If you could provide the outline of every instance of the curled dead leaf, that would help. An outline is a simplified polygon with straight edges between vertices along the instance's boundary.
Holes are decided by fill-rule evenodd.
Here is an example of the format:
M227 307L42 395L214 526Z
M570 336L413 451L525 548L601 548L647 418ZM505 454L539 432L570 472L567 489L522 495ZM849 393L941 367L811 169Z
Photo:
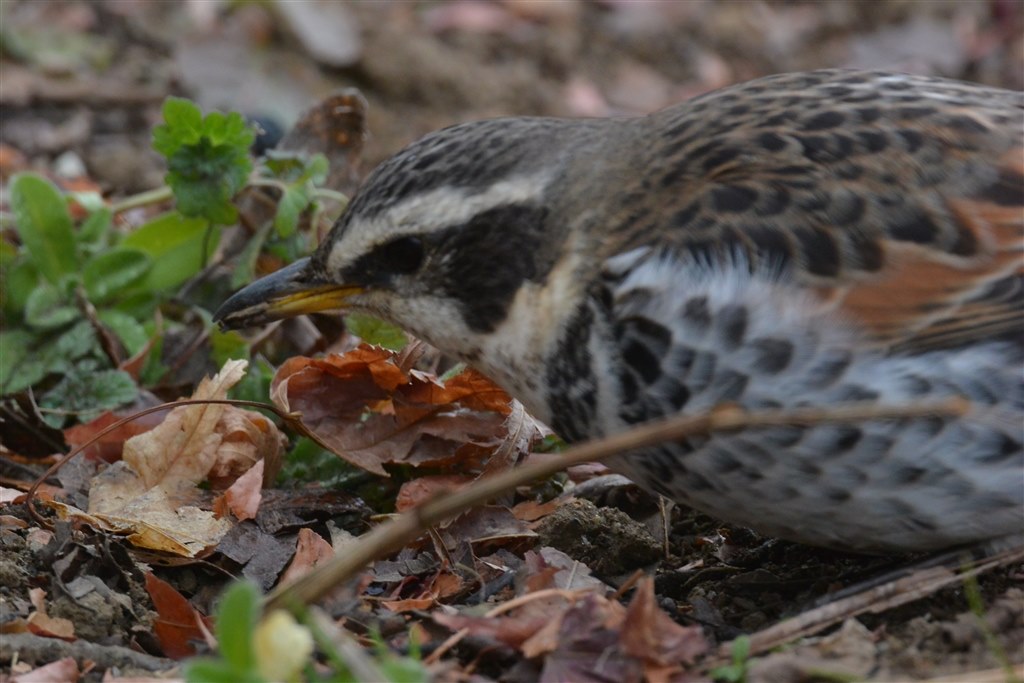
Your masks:
M387 476L384 465L399 464L443 466L480 461L506 441L512 442L500 462L514 462L536 436L533 419L509 420L511 400L503 390L475 371L467 370L442 383L429 374L414 370L407 372L399 366L399 357L391 351L365 345L347 353L318 359L294 358L282 365L272 383L271 398L283 411L299 413L305 432L349 462L378 475Z

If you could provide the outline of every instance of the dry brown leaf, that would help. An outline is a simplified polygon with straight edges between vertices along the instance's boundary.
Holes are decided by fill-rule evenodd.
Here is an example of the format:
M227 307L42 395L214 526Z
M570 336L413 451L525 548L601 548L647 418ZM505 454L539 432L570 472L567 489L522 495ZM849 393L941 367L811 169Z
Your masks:
M527 588L531 591L552 588L563 590L592 590L603 592L610 590L608 585L592 576L590 568L584 563L572 558L564 552L551 547L543 547L535 551L529 551L523 556L528 570Z
M22 491L16 489L0 486L0 504L12 503L16 502L21 497L25 495Z
M447 614L436 612L431 615L434 621L454 631L468 627L475 637L492 639L512 647L518 648L558 615L569 604L562 600L553 598L548 600L530 602L511 615L503 615L496 617L473 616L462 614Z
M308 573L320 563L334 555L334 550L330 543L309 528L301 528L296 543L296 550L291 563L281 577L278 585L283 586Z
M514 552L523 550L534 545L537 535L523 522L515 518L507 508L493 505L474 508L466 511L444 527L440 533L447 547L456 547L460 541L469 541L476 550L480 550L482 545L487 552L491 552L497 547L503 547Z
M223 497L226 506L239 521L255 518L261 499L261 494L264 478L264 460L260 460L239 478L224 492Z
M382 601L381 605L391 611L396 613L427 610L433 606L436 601L432 596L425 598L417 598L386 601Z
M120 459L125 441L134 436L147 432L161 422L169 411L151 413L131 421L104 435L83 451L86 457L112 462ZM86 424L78 424L64 430L65 439L69 446L75 448L87 442L104 429L118 421L120 417L111 412L106 412Z
M397 512L404 512L426 501L442 494L455 491L472 481L471 477L463 475L435 475L419 477L404 483L401 487L397 496L395 506Z
M643 661L646 665L658 668L678 666L682 671L682 665L692 664L709 646L699 626L685 627L678 624L656 604L653 578L645 577L639 581L636 592L626 611L621 632L620 643L625 653Z
M214 489L226 488L258 462L263 462L263 486L267 485L275 480L281 468L287 440L273 422L259 413L227 405L216 427L216 431L221 435L222 441L217 451L217 457L206 478Z
M527 500L515 505L511 510L514 516L518 519L528 522L533 522L553 513L566 501L555 498L544 503L532 500Z
M149 488L157 485L185 481L196 484L204 480L217 460L219 447L224 436L216 431L217 423L228 406L218 404L182 406L174 409L160 425L147 433L133 437L125 443L123 458L140 476L144 487ZM247 361L227 361L216 377L203 379L191 397L195 399L225 399L229 389L243 377Z
M394 352L364 345L348 353L319 359L293 358L281 366L272 384L271 398L282 410L300 413L302 424L312 435L352 464L379 475L387 476L384 465L397 463L438 466L481 460L503 442L513 429L512 443L515 457L535 437L528 421L505 422L510 412L510 399L506 393L477 372L467 370L443 383L422 371L405 372L398 366Z
M179 592L166 582L147 572L145 576L145 586L155 608L157 615L152 628L166 656L176 659L181 659L195 654L194 642L202 642L205 636L204 629L208 631L210 626L209 621L194 608Z
M29 632L39 636L57 638L68 641L76 640L74 625L70 620L58 617L51 617L47 614L45 602L46 592L40 588L29 589L29 598L36 611L27 618L27 625Z
M641 679L642 669L641 663L623 654L618 644L625 608L616 601L609 600L595 593L590 593L563 612L558 638L549 638L548 643L557 642L556 647L545 658L540 681L586 680L601 680L637 681Z
M457 575L446 571L438 574L431 583L430 590L431 594L440 600L450 597L459 593L464 589L465 583L463 579Z
M74 516L99 528L118 533L126 533L130 542L138 546L184 556L193 557L208 548L214 546L233 524L225 519L217 519L213 511L201 508L203 492L192 483L181 481L147 488L139 475L124 461L114 464L95 477L91 488L88 513L83 513L69 505L57 510L63 516Z
M67 504L51 503L62 517L75 517L103 530L127 534L130 542L141 547L192 557L215 545L233 525L226 519L218 519L210 507L207 494L197 486L217 471L217 484L228 485L255 462L266 460L268 469L279 464L285 438L271 422L261 415L220 404L182 406L173 409L158 426L125 442L123 459L94 477L90 486L88 511L84 512ZM247 362L229 360L216 376L202 380L192 399L224 399L230 388L243 377Z
M68 656L12 677L10 681L14 683L74 683L79 680L80 672L75 658Z

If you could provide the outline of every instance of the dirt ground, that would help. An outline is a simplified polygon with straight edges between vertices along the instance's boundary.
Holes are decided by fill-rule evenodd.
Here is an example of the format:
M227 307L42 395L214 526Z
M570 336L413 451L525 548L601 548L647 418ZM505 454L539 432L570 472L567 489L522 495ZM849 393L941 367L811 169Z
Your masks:
M302 111L339 88L358 88L368 101L368 137L363 150L363 172L424 133L456 122L503 115L607 116L646 113L724 85L772 73L822 67L879 67L965 79L1013 89L1024 89L1024 5L1013 0L962 2L879 0L859 2L755 2L591 0L315 3L156 3L139 0L40 3L27 0L4 2L0 141L24 156L24 165L62 172L81 167L112 197L160 186L163 163L149 148L149 134L167 94L188 95L206 108L234 109L285 131ZM666 540L655 500L618 484L567 505L537 530L542 543L581 561L612 586L641 569L654 576L660 606L681 624L700 624L714 645L753 633L813 608L842 589L912 565L921 558L865 558L771 541L682 509L670 513ZM970 682L1006 663L1024 663L1024 564L1018 561L903 604L840 620L831 627L751 659L745 681L950 679ZM19 648L42 662L69 652L87 655L103 669L154 671L147 599L140 574L121 545L65 528L42 541L14 523L0 527L0 587L6 620L29 609L28 589L85 575L69 569L69 559L104 567L95 574L131 601L112 600L100 586L73 586L51 608L51 614L73 620L79 641L45 649ZM529 680L538 673L531 663L484 656L468 642L461 659L481 658L477 675L503 680ZM202 568L164 569L160 575L202 605L215 594ZM0 642L0 666L8 671L18 641ZM27 521L23 511L9 508L3 514ZM969 599L974 584L982 597L980 606ZM3 477L26 478L5 466Z

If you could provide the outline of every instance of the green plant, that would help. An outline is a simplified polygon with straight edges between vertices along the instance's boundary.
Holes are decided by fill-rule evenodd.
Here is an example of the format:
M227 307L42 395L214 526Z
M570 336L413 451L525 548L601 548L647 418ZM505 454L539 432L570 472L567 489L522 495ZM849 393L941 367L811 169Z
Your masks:
M259 671L254 642L254 637L259 619L261 594L255 584L247 581L240 581L231 585L224 593L217 608L215 630L219 648L219 656L198 658L188 661L184 668L185 679L191 683L229 683L242 680L260 683L267 680Z
M329 169L324 156L274 151L256 165L249 152L254 133L238 113L203 112L191 101L170 97L163 106L163 122L153 130L153 147L168 160L167 185L108 204L96 193L66 193L41 175L24 172L13 177L9 185L11 214L4 217L18 239L0 241L0 316L0 396L32 389L50 425L61 428L71 416L86 421L103 411L131 402L141 386L156 383L167 371L159 361L164 334L182 326L176 309L158 316L157 311L203 269L219 244L224 226L237 220L245 188L259 188L261 205L273 207L268 219L255 219L254 234L237 260L230 285L235 288L252 280L258 255L269 251L285 262L297 259L311 251L313 230L299 230L302 217L308 213L314 226L323 215L325 197L344 207L347 198L322 186ZM215 361L250 355L247 343L240 335L210 330ZM173 199L173 208L128 231L114 222L120 212ZM374 320L353 321L366 341L393 347L405 341L402 332ZM234 393L249 398L265 398L271 368L264 362L260 371ZM128 358L144 359L144 364L127 373ZM190 309L208 322L210 313L192 305Z
M238 681L261 683L268 681L312 681L336 683L361 683L356 671L373 671L374 679L387 683L417 683L429 680L414 641L410 656L403 657L392 654L378 635L374 636L376 655L372 658L360 650L349 647L352 642L345 636L340 644L333 641L307 615L300 624L288 611L276 610L260 617L260 591L250 581L240 581L233 584L225 591L217 608L215 632L218 642L218 656L193 658L184 665L185 679L191 683L231 683ZM329 671L313 671L314 643L319 646L328 664Z
M751 642L749 636L743 635L733 641L731 647L731 663L712 669L709 674L713 680L722 683L745 683L747 676Z

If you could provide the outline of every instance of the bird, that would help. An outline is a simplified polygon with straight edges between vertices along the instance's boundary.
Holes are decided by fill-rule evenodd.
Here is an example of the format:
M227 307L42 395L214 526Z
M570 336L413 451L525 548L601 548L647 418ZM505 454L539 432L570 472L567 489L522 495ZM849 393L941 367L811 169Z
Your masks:
M462 123L428 134L376 167L313 255L260 279L229 298L213 318L225 327L245 327L304 313L345 308L385 319L489 376L568 442L597 439L649 420L731 406L752 410L835 406L862 400L886 407L960 397L971 406L969 414L753 428L701 436L618 453L607 464L645 488L728 523L799 543L862 553L902 553L1024 541L1024 94L978 84L896 72L830 69L769 76L719 89L645 116L589 119L510 117Z

